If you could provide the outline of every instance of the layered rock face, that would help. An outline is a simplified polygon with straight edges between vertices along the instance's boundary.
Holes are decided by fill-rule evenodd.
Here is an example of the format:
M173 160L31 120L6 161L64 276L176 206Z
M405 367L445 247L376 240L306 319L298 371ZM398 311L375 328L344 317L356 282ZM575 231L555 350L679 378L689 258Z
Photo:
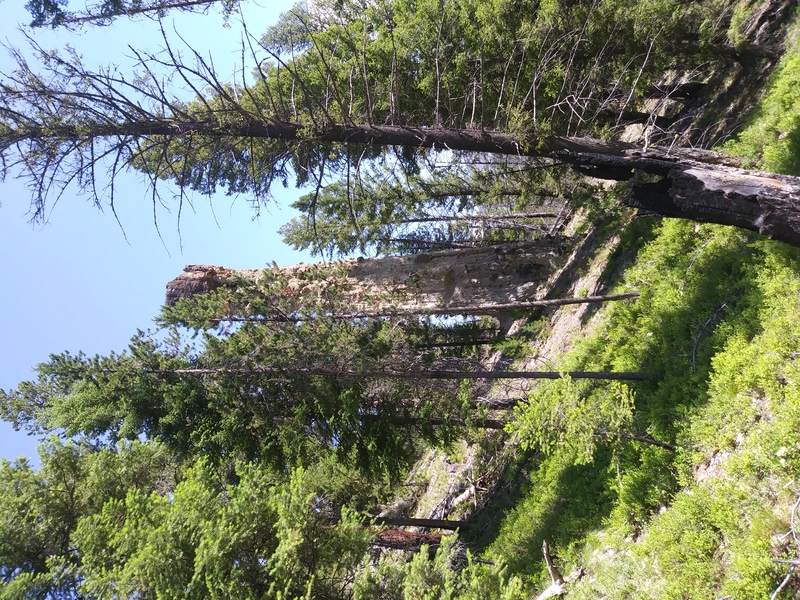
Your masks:
M328 263L322 270L319 264L302 264L270 269L285 281L285 295L297 298L298 308L306 296L324 294L333 283L328 273L336 271L336 290L344 304L354 311L372 311L391 308L400 311L452 310L459 314L492 314L491 306L536 299L537 292L556 267L561 255L561 243L553 238L538 241L416 254L405 256L368 259L360 258ZM235 270L215 266L187 265L183 273L167 284L166 305L172 306L182 299L224 287L234 287L237 277L257 282L266 271L257 269Z

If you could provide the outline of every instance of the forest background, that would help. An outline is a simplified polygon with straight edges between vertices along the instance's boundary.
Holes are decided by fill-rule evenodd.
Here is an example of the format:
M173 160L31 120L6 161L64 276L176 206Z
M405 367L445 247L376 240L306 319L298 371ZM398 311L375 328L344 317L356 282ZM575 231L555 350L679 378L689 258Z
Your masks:
M46 187L54 165L92 175L95 145L80 145L99 130L133 169L204 192L218 185L262 199L275 174L319 183L300 206L311 218L294 222L297 245L321 245L334 254L358 235L373 235L371 207L387 205L379 220L443 204L483 226L429 229L429 239L363 238L364 246L408 254L419 264L431 262L434 247L491 246L503 260L529 246L550 257L529 272L546 274L540 293L585 298L597 292L635 291L640 297L600 309L542 309L481 317L450 321L383 308L383 315L354 316L349 284L335 267L296 277L327 282L324 295L295 297L284 271L268 271L258 281L203 279L216 293L184 301L160 313L161 335L137 334L125 353L54 355L37 369L38 379L2 393L4 418L35 433L59 433L45 447L39 472L23 461L2 464L2 573L7 597L141 596L302 597L547 597L793 597L797 583L798 353L798 255L793 247L797 182L776 172L797 173L797 59L794 3L620 3L610 2L519 5L500 2L471 7L431 3L378 4L319 15L326 26L314 28L302 10L271 31L259 49L272 53L250 88L162 54L147 59L207 80L193 103L167 101L166 110L129 102L99 73L45 54L46 79L26 70L3 89L7 158L24 157L28 175ZM416 530L388 537L384 528L394 518L449 517L424 526L460 527L460 538ZM509 212L519 208L557 210L557 218L527 217L526 227L508 227ZM131 84L160 102L167 99L159 77L142 77ZM552 380L518 387L487 385L493 378L532 379L544 367ZM46 214L51 197L34 189L32 214ZM702 151L700 147L724 144L749 161ZM408 300L401 296L355 297L382 307ZM692 214L712 225L656 218ZM758 165L771 175L736 170L731 164ZM401 33L429 44L391 44ZM401 287L425 286L411 273ZM77 151L77 164L52 160ZM388 192L375 181L401 182ZM537 35L516 36L519 24ZM752 229L790 242L773 242Z
M20 292L3 294L0 305L5 314L16 315L4 328L0 353L0 389L10 389L30 376L31 368L51 352L65 350L103 353L120 348L137 328L148 329L158 306L163 302L165 284L188 264L219 264L239 268L254 268L275 262L284 265L310 260L310 255L283 244L276 229L296 214L289 206L302 192L290 189L279 191L280 198L256 221L245 199L196 197L193 209L183 211L180 235L177 213L169 207L159 207L159 230L154 226L152 205L148 203L145 182L131 174L120 187L119 224L108 211L101 212L73 192L51 210L45 223L30 224L29 191L24 181L9 177L0 186L4 214L0 222L0 276ZM163 42L156 23L145 19L122 19L105 28L86 28L80 32L40 29L35 31L36 40L47 48L62 48L68 43L93 64L130 64L128 45L154 49ZM190 38L197 49L212 51L232 72L241 35L235 27L223 28L221 9L212 8L210 14L171 13L163 25ZM25 47L24 32L16 27L28 25L32 17L22 4L3 3L2 39L7 47ZM0 457L11 460L23 454L37 463L36 440L0 422ZM266 27L293 4L272 2L267 7L243 6L248 22ZM15 66L8 53L1 53L0 70L10 72Z

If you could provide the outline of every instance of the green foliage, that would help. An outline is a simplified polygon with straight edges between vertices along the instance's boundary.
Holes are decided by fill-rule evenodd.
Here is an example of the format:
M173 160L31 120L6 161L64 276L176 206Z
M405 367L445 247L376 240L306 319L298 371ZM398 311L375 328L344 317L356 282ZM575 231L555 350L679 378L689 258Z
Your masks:
M506 514L500 529L488 548L489 557L507 564L510 572L526 576L528 583L544 589L551 582L543 561L541 551L543 540L547 540L554 555L563 555L588 532L599 527L608 515L610 500L614 499L613 480L610 476L612 453L605 448L598 448L591 464L575 465L571 454L558 450L546 457L540 457L531 466L524 484L524 494Z
M721 227L639 221L623 233L622 248L637 257L619 285L640 290L639 301L615 305L595 332L556 366L570 370L645 371L651 379L633 384L557 380L536 386L512 427L529 480L487 547L499 566L480 564L451 537L434 553L424 550L409 560L367 554L372 535L355 511L374 510L418 453L422 441L447 448L470 421L471 384L384 377L434 368L473 368L476 356L454 344L486 331L470 322L451 326L428 319L325 318L344 310L335 272L308 271L307 282L324 281L301 309L287 281L267 272L258 286L208 295L163 312L159 334L137 333L126 352L107 356L55 355L38 367L38 380L0 394L2 417L34 432L58 432L82 442L46 445L38 474L25 461L0 464L0 571L3 597L193 597L520 598L550 580L539 557L542 540L548 539L562 568L585 563L594 575L575 585L576 597L765 597L783 576L777 559L796 557L796 548L775 534L786 530L800 468L800 368L795 364L800 348L800 257L797 252ZM725 2L668 0L625 2L395 0L390 3L338 2L338 17L293 9L261 40L266 53L255 82L242 91L208 76L205 94L155 110L168 121L175 115L199 128L179 135L142 137L124 160L149 174L203 192L249 193L260 203L275 183L317 184L296 206L307 215L281 229L290 244L328 254L408 252L427 246L517 240L531 233L505 225L477 226L466 219L535 206L541 195L585 204L596 187L576 183L559 170L520 169L517 160L481 168L455 153L445 169L440 153L313 143L338 123L504 130L533 145L540 133L612 135L616 117L669 69L712 68L723 60L712 49L722 30L738 31L751 5L739 2L728 29ZM772 169L796 172L798 118L793 103L800 54L792 52L775 76L757 123L732 147ZM75 99L106 80L52 58L56 96ZM45 122L44 101L22 115L25 122L52 128L74 119L88 137L93 122L66 100L56 120ZM275 127L289 122L304 127L297 143L227 135L228 127ZM40 165L63 164L54 148L42 146L30 154ZM149 73L140 80L153 98L165 95ZM524 353L526 341L505 342L499 347ZM45 4L34 8L63 18L62 7ZM547 323L537 320L525 334L536 337ZM603 539L616 556L603 566ZM614 190L594 210L608 211ZM187 341L182 325L194 331L197 343Z
M529 355L531 346L534 342L546 339L547 335L550 331L549 326L550 321L548 317L542 317L536 320L530 319L526 321L515 335L501 338L494 341L492 346L495 349L502 352L505 357L516 359L523 358Z
M472 556L460 546L456 536L445 536L441 545L433 554L426 545L408 561L399 562L392 554L384 554L374 566L366 566L358 574L353 587L353 600L365 600L376 598L391 600L413 600L419 598L427 600L450 599L477 600L488 598L513 600L525 598L519 578L508 576L504 568L482 564L474 561Z
M782 569L773 559L779 546L772 538L782 525L758 496L753 495L752 480L724 480L693 487L690 493L679 494L666 513L653 521L642 544L633 551L652 568L651 578L662 581L659 597L672 598L687 595L694 598L716 598L722 596L741 598L768 597L780 579Z
M302 198L292 205L303 214L280 228L284 241L297 249L310 250L313 254L323 256L346 256L354 253L383 255L404 254L422 251L464 248L483 244L535 239L546 233L554 219L530 217L518 213L540 212L546 202L555 216L561 195L576 196L579 186L553 170L525 169L512 170L510 165L499 162L490 170L452 161L449 165L439 165L432 173L395 169L397 162L387 160L371 168L363 167L346 181L336 181Z
M605 437L619 438L630 431L633 423L633 395L628 386L621 384L604 385L602 391L590 393L587 385L577 384L568 377L564 377L547 386L542 386L532 393L527 404L517 406L517 419L514 425L515 432L520 436L522 447L536 449L546 453L552 452L557 448L570 449L566 452L573 456L574 465L592 462L597 439Z
M277 272L266 271L258 284L181 303L163 314L164 331L153 333L138 332L124 353L92 357L64 353L39 366L39 379L0 396L5 417L31 430L62 431L65 436L81 435L95 444L113 444L122 439L145 438L162 442L187 461L204 455L221 468L238 459L263 461L279 472L294 466L314 464L332 448L343 463L360 467L365 473L398 475L417 457L419 440L445 447L466 432L470 417L469 386L456 378L417 378L421 370L475 370L477 362L468 341L484 331L472 323L438 324L427 318L342 318L343 303L335 270L310 270L296 275L309 289L296 290ZM190 325L202 339L192 343L177 325ZM446 339L464 339L467 344L449 346ZM298 296L309 296L300 309ZM234 327L222 321L236 318ZM307 292L318 288L319 297Z
M331 500L356 484L336 463L276 476L268 466L240 462L234 465L236 483L227 483L208 462L200 459L187 469L176 467L163 446L136 442L98 451L75 443L62 445L53 439L41 448L42 469L35 473L25 461L0 463L0 598L137 597L266 598L341 597L360 567L373 535L356 512ZM367 486L353 497L374 503Z
M745 41L745 31L748 25L749 20L751 19L758 8L758 3L751 0L739 0L733 7L730 23L728 29L727 36L729 40L735 47L739 47Z
M602 324L561 363L561 369L636 370L653 374L650 380L625 387L626 402L620 402L622 386L561 380L539 384L531 395L530 405L517 407L520 444L539 452L539 462L531 469L525 491L489 547L489 555L504 560L514 572L527 572L539 588L549 581L537 552L543 538L560 554L564 571L581 564L593 574L573 586L575 598L767 597L786 573L776 561L797 550L777 534L784 533L797 492L795 484L800 454L796 438L800 412L796 357L800 343L794 332L800 329L800 254L775 242L754 241L734 230L675 221L652 224L639 220L623 234L623 252L639 251L634 265L627 269L623 285L640 290L639 301L613 305ZM651 444L657 440L677 445L677 453Z
M371 537L356 514L344 509L335 528L326 522L327 513L320 513L314 505L318 494L308 486L303 471L296 471L285 488L277 485L273 475L254 465L241 465L238 472L239 484L222 489L207 466L201 461L188 471L169 498L154 494L129 493L123 501L106 503L101 514L82 520L75 535L77 547L83 558L84 590L100 597L112 594L126 596L144 594L156 597L271 598L301 598L307 595L338 597L366 551Z
M32 19L30 26L35 28L44 27L59 28L57 27L78 28L87 23L96 26L107 26L120 16L132 16L147 14L157 17L162 17L170 10L195 11L207 10L207 6L219 0L193 0L189 2L179 0L104 0L99 4L87 6L84 12L73 13L65 10L69 2L46 0L29 0L25 7L30 12ZM237 0L220 0L223 8L226 20L238 4Z
M172 458L163 446L134 443L97 452L82 444L68 443L63 445L52 439L40 447L41 468L35 472L25 460L10 463L4 460L0 466L0 575L4 585L0 592L0 598L71 597L82 581L81 569L83 554L75 549L73 533L84 518L101 512L106 503L120 501L133 490L150 490L170 487L180 468L171 464Z
M793 175L800 175L800 110L796 101L798 85L800 87L800 49L796 44L790 45L785 55L771 76L763 97L749 124L737 137L735 141L728 142L724 147L725 152L737 154L752 160L762 170ZM798 37L796 30L790 39Z

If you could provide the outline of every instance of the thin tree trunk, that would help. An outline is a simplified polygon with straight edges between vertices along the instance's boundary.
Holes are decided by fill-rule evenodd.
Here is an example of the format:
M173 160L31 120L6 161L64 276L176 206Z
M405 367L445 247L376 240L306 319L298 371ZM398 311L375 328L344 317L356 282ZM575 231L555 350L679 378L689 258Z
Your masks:
M420 349L439 348L473 347L483 345L489 345L495 342L497 340L489 339L476 339L474 340L468 340L444 342L436 342L425 344L414 344L414 348Z
M456 520L430 519L399 517L371 517L367 516L363 518L366 523L372 521L377 525L396 527L415 527L446 530L451 531L468 528L470 524L466 521ZM326 520L332 524L338 523L341 519L337 517L332 517Z
M402 426L407 426L430 425L439 426L447 424L465 427L466 423L460 419L447 419L436 417L414 417L390 416L385 419L393 425ZM501 420L484 418L477 418L472 421L473 426L482 429L498 430L503 429L507 423ZM381 419L381 415L365 414L358 417L365 421L377 421Z
M440 222L463 221L469 222L474 221L487 221L491 222L496 221L541 218L555 218L561 216L556 213L547 212L545 213L518 213L490 215L486 214L459 216L422 217L411 219L404 219L399 222L403 224L431 222Z
M248 368L196 368L174 369L145 369L145 373L199 375L231 374L236 375L290 375L328 376L352 378L418 380L459 379L483 379L492 380L515 379L548 379L553 380L568 377L575 379L591 379L625 381L642 381L650 378L650 374L641 372L593 372L577 371L565 372L543 371L454 371L430 370L410 372L390 371L356 371L347 369L286 367L255 366Z
M477 247L477 244L473 242L436 241L422 238L383 238L377 241L384 243L401 244L406 244L410 246L427 246L429 250L434 251L445 249L467 249Z
M441 543L442 534L430 534L391 529L387 529L378 533L373 544L381 547L412 552L418 552L423 545L427 545L430 549L438 548Z
M399 517L374 517L375 523L381 525L403 527L419 527L448 530L454 531L458 529L462 530L468 528L470 524L466 521L454 520L430 519L407 518Z
M372 311L364 311L352 313L337 313L312 317L296 315L269 315L239 316L233 315L220 318L215 322L300 322L322 318L351 319L398 316L421 315L497 314L520 310L526 310L535 308L618 301L638 298L638 292L628 293L530 301L500 304L481 304L463 309L442 308L416 309L391 308Z

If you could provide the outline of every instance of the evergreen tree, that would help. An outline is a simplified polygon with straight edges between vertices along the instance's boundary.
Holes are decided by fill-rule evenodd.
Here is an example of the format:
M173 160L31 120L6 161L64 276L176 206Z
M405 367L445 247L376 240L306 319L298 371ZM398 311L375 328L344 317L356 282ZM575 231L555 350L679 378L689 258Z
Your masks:
M63 444L51 439L40 447L41 468L34 470L24 458L13 463L3 460L0 464L0 574L3 586L0 590L0 598L75 598L84 579L82 569L84 554L75 547L74 533L84 517L100 513L108 502L123 502L131 492L138 491L146 495L155 490L169 490L180 475L181 467L172 464L172 455L161 445L133 443L97 453L87 445L72 443Z
M578 196L593 193L563 169L537 169L520 163L515 169L510 158L489 164L472 165L466 162L440 162L416 175L399 168L357 174L351 181L335 181L314 193L307 194L291 205L302 213L280 229L286 243L322 256L343 257L354 253L384 255L403 254L537 239L552 233L569 213L566 207L568 201L578 205Z
M295 177L298 184L312 183L318 190L338 180L351 190L351 175L368 165L397 160L412 174L420 173L424 149L523 156L538 160L542 167L568 163L580 173L630 183L625 202L664 214L741 226L795 244L800 243L798 221L791 204L799 186L793 178L765 178L725 166L741 164L736 158L691 149L648 147L644 154L635 146L553 134L593 134L601 124L592 112L612 106L623 112L678 55L669 48L698 33L714 30L704 26L718 16L713 2L688 5L666 0L656 7L672 17L666 23L652 17L656 5L643 3L634 10L610 0L599 4L555 3L523 10L515 4L381 3L345 11L348 19L316 21L297 12L253 50L257 81L223 83L201 56L195 55L195 66L184 63L173 48L160 57L139 53L144 72L131 79L113 71L91 72L75 58L40 51L44 72L38 75L18 52L19 70L0 85L0 148L5 176L19 167L32 184L34 218L41 218L48 194L75 181L99 203L97 173L106 168L112 181L109 200L113 207L113 180L117 172L134 166L156 184L159 179L173 180L184 194L188 188L209 193L221 186L231 193L250 193L256 207L269 197L270 184ZM158 74L166 68L194 91L192 98L173 97ZM735 192L743 197L732 206L727 197ZM709 59L702 52L695 57L700 63ZM692 64L680 53L682 67Z
M142 15L154 17L160 17L170 10L195 11L203 11L219 0L151 0L145 1L107 0L88 7L82 12L71 12L66 9L67 3L56 0L29 0L25 7L31 15L32 19L30 26L35 28L42 27L59 27L78 28L84 25L103 26L109 25L119 17L133 17ZM223 2L226 18L239 2L227 0Z

